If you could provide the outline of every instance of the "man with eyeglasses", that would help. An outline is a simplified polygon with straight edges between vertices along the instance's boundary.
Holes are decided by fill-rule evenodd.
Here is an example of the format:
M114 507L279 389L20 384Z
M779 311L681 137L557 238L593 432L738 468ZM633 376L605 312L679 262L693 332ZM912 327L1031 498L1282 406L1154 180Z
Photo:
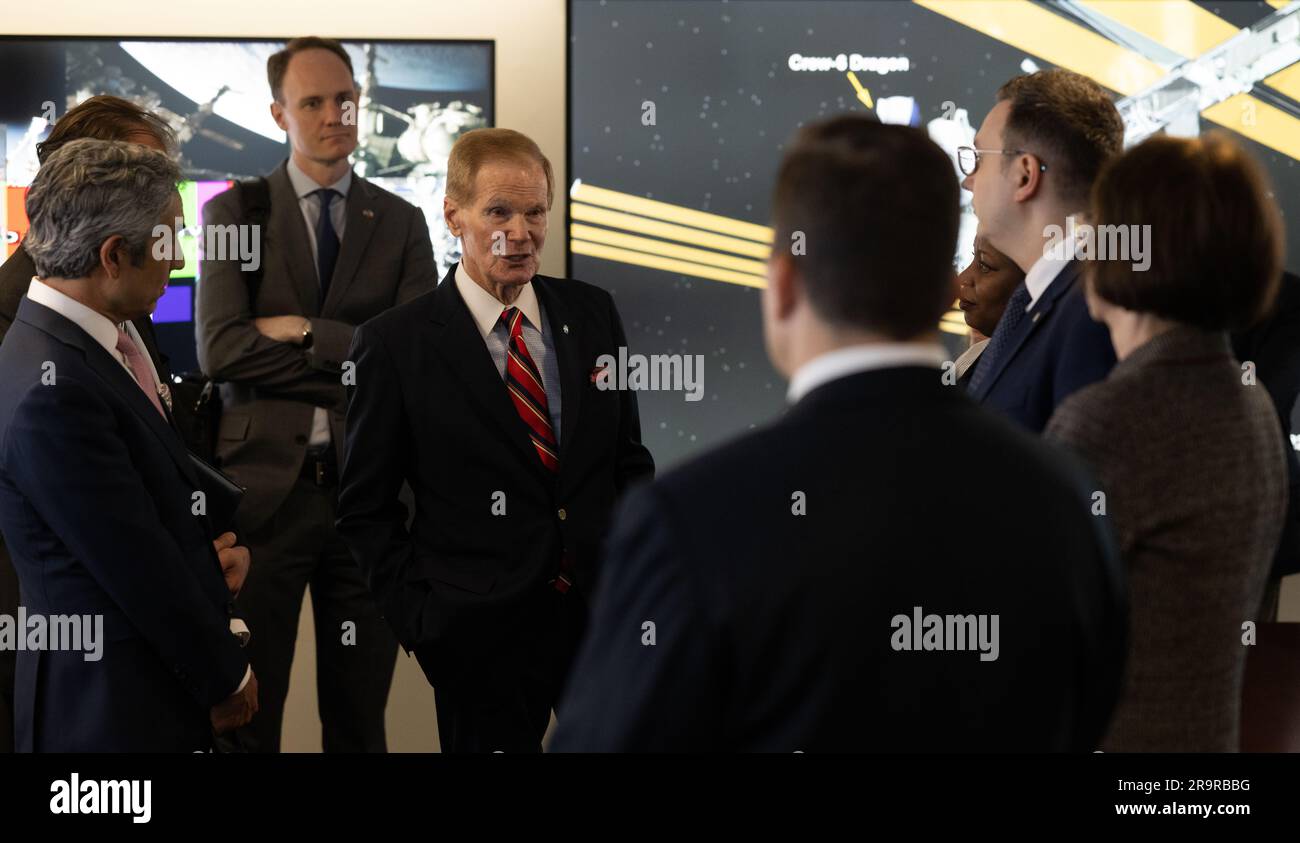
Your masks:
M1013 78L998 90L998 102L982 123L972 147L959 148L958 163L965 177L961 185L973 193L973 207L989 244L1007 256L1025 273L968 381L967 390L975 400L1005 414L1030 430L1041 433L1056 406L1073 392L1106 376L1116 360L1106 328L1089 317L1083 291L1082 264L1075 256L1075 243L1068 239L1054 250L1052 232L1073 231L1066 220L1086 214L1091 185L1106 160L1123 150L1123 123L1109 95L1096 83L1076 73L1056 69Z

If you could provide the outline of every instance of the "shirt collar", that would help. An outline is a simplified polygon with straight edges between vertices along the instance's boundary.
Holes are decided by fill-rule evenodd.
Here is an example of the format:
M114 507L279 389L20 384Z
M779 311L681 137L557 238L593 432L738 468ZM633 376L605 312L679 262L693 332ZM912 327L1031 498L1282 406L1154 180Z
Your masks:
M463 261L458 264L455 276L457 288L466 304L475 323L484 339L493 330L506 306L481 286L469 275ZM513 305L521 311L524 317L539 333L544 332L540 315L540 306L533 284L525 284Z
M110 319L52 287L33 277L28 288L27 297L34 302L50 309L70 320L88 334L115 359L120 359L116 348L117 344L118 328Z
M286 171L296 195L301 199L322 188L317 182L300 169L291 156L288 161ZM336 191L346 198L352 179L352 173L350 169L340 179L328 187Z
M1065 230L1066 235L1055 248L1045 248L1044 252L1026 272L1024 283L1031 299L1025 310L1031 309L1067 264L1075 259L1079 237L1082 236L1081 229L1076 229L1071 222Z
M941 368L947 356L940 345L932 343L875 343L845 347L822 354L800 367L791 379L787 394L788 403L794 404L814 389L831 381L866 371L905 366L921 366Z

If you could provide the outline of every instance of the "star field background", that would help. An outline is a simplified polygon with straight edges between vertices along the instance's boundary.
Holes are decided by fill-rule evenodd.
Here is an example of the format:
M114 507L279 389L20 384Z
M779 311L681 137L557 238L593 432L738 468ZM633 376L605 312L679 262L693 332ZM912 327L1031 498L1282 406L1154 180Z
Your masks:
M768 224L768 198L785 144L804 123L842 112L867 112L842 71L798 72L788 69L789 55L834 56L840 53L911 59L908 72L856 73L873 98L904 95L916 98L922 125L943 114L945 101L968 111L971 125L977 128L1002 82L1019 73L1026 57L1045 69L1052 65L909 2L851 2L572 0L570 8L570 177L594 185L756 223ZM786 383L769 365L764 355L757 289L572 254L569 275L606 288L615 295L633 353L704 354L704 400L686 403L681 392L639 392L643 437L662 468L715 445L782 412ZM1284 210L1300 201L1300 173L1293 160L1239 137L1269 169ZM1246 25L1275 11L1261 2L1201 4L1235 24ZM1300 214L1287 214L1291 270L1300 269ZM642 102L655 102L656 126L642 125ZM965 345L959 336L943 335L954 355ZM864 267L864 272L889 272L885 267Z

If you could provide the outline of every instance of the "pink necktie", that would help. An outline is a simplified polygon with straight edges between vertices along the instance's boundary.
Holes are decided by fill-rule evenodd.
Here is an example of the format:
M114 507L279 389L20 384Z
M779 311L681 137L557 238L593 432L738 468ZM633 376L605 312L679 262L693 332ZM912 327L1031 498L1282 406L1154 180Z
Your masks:
M150 370L149 365L136 345L120 326L119 326L116 346L117 350L124 355L137 383L161 415L166 419Z

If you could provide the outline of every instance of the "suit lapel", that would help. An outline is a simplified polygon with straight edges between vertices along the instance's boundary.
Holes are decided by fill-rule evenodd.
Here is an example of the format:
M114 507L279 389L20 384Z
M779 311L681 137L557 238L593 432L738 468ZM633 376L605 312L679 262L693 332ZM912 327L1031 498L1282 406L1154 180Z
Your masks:
M285 263L295 288L303 313L309 316L320 316L319 289L316 266L312 254L307 226L300 207L298 198L287 173L287 161L268 177L271 201L270 238L276 247L283 250Z
M354 279L362 257L379 220L380 210L374 200L368 182L354 174L345 205L345 228L340 244L340 251L326 301L322 305L322 313L331 312L344 295Z
M561 397L560 465L563 470L564 457L569 451L580 409L584 386L584 360L581 353L582 326L576 323L558 283L552 279L537 276L532 283L546 312L547 325L557 357L557 367L560 375Z
M1047 319L1056 301L1073 287L1079 270L1078 261L1071 261L1058 274L1031 309L997 362L997 368L987 376L981 386L980 394L974 398L981 400L991 392L996 381L1007 368L1028 339Z
M984 378L978 395L972 396L979 400L983 400L992 390L997 380L1008 367L1010 363L1029 336L1035 329L1042 316L1032 311L1017 325L1015 335L1011 337L1008 344L996 362L996 368Z
M504 382L456 286L455 279L456 265L453 265L433 295L433 310L431 317L435 325L434 344L447 363L448 367L463 384L471 397L525 462L544 479L550 479L550 472L542 463L528 436L527 430L510 399Z
M75 324L51 310L29 300L24 300L20 308L18 318L68 344L81 350L88 364L109 387L123 398L132 409L154 433L164 446L188 482L195 488L199 486L189 455L178 434L158 412L134 378L101 346Z

